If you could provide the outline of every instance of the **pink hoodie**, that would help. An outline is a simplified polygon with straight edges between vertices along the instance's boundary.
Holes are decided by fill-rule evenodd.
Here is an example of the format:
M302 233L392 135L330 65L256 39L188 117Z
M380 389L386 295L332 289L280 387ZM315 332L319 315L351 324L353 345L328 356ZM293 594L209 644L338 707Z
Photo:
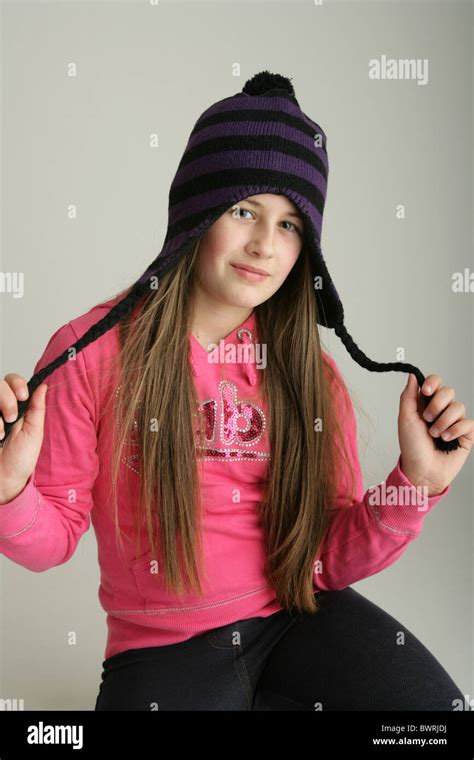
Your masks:
M124 563L116 548L112 504L106 478L110 456L110 415L100 418L100 412L112 391L113 373L107 373L108 362L116 356L118 347L117 325L48 376L44 438L36 468L21 493L8 504L0 505L0 554L37 573L69 561L92 519L97 541L100 572L99 600L107 615L108 635L105 658L128 649L172 644L239 619L268 616L282 609L264 572L264 543L258 512L270 456L265 403L259 396L261 377L258 366L265 363L264 347L258 343L255 312L220 343L219 356L208 354L193 335L189 335L190 360L207 430L207 449L198 451L202 468L203 534L206 568L203 597L188 593L180 597L170 595L151 572L157 568L148 550L134 556L133 503L119 490L119 515L128 559ZM414 488L400 469L400 457L385 481L364 492L358 453L356 422L350 396L333 359L325 354L340 380L338 407L342 410L346 438L356 476L356 497L349 507L342 507L351 482L342 460L336 504L339 508L314 563L314 590L340 590L393 564L421 531L424 517L452 487L420 504L407 496ZM60 327L50 339L34 370L38 371L74 343L113 306L113 298ZM133 440L123 461L133 497L139 479L137 453ZM144 531L141 546L147 545ZM158 573L162 562L158 553Z

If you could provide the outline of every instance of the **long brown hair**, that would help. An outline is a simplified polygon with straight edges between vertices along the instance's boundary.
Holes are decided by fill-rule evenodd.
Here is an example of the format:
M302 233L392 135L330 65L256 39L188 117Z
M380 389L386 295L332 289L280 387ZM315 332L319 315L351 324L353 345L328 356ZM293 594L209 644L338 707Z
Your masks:
M266 574L282 607L317 612L319 608L313 589L314 559L329 527L343 458L352 478L351 494L347 494L348 504L354 495L354 477L340 425L341 406L335 402L335 373L322 351L315 310L316 302L305 245L283 285L266 301L255 307L258 338L267 348L267 365L262 371L261 387L268 405L267 420L271 450L268 476L259 508L266 542ZM116 534L121 542L117 497L124 453L131 444L138 453L139 493L135 515L138 547L142 514L152 558L157 556L157 541L161 557L159 578L169 589L181 595L185 587L202 595L203 550L200 523L201 507L196 437L202 434L197 398L188 355L188 336L191 326L199 238L190 255L183 256L175 268L161 276L158 289L153 287L132 314L119 324L120 391L112 395L114 419L121 420L112 455L112 484Z

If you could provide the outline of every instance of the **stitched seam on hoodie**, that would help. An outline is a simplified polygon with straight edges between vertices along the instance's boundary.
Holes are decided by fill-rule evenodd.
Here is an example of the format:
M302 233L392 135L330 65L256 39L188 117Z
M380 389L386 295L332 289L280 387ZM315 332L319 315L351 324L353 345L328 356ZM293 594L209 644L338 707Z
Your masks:
M332 551L341 549L354 541L358 540L371 530L372 526L370 524L365 527L363 531L345 541L345 542L332 546L321 552L320 559ZM379 518L375 512L372 504L366 504L369 508L376 521L378 527L382 527L394 533L397 533L401 535L414 535L415 537L419 535L420 531L403 531L384 523Z
M169 607L157 610L146 610L142 609L136 610L126 610L122 609L108 610L109 613L136 614L134 615L151 614L168 614L176 612L190 612L210 609L211 608L225 605L232 602L251 596L263 590L271 587L270 584L267 584L244 594L241 594L231 598L217 602L212 602L206 605L199 605L184 607Z
M404 529L398 528L387 523L381 519L380 513L375 505L369 503L368 505L372 513L375 517L379 525L380 525L392 532L397 533L403 535L413 535L415 536L419 534L420 530Z
M35 511L32 519L29 524L20 530L15 533L5 534L0 534L0 538L11 538L20 535L24 532L31 528L36 520L39 508L40 500L40 495L37 491L37 503Z

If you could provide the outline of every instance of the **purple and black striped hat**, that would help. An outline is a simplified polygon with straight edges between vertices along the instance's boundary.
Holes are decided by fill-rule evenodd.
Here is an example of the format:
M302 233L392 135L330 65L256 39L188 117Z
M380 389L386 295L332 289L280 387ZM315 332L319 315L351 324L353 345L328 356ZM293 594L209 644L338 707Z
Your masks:
M415 374L420 388L426 378L416 366L403 362L379 363L368 358L356 344L345 328L342 302L329 274L321 250L321 233L328 178L327 138L321 127L301 110L289 78L263 70L246 82L241 92L220 100L205 110L195 123L169 191L168 226L162 250L124 297L117 303L72 346L33 376L28 383L29 399L18 402L18 418L12 423L5 422L5 436L0 445L6 441L11 428L22 416L36 387L57 368L68 360L71 348L78 352L100 337L131 312L135 305L149 292L151 278L157 278L191 252L197 239L224 213L234 204L252 195L271 193L287 196L302 213L305 226L305 246L308 252L312 274L321 278L322 288L314 288L316 320L323 326L333 328L354 360L362 367L375 372L399 371ZM448 441L435 437L435 447L446 452L459 448L458 438ZM426 407L431 397L422 395Z
M168 228L163 247L159 255L143 274L139 281L145 282L156 272L157 264L173 258L183 245L196 239L233 204L249 196L264 193L282 194L290 198L304 216L306 241L315 275L321 275L323 287L316 291L319 298L318 323L331 328L343 320L343 306L326 267L320 248L321 233L328 174L328 162L325 133L318 124L305 115L300 108L290 80L280 75L261 72L248 81L241 92L217 102L202 113L193 128L169 191Z

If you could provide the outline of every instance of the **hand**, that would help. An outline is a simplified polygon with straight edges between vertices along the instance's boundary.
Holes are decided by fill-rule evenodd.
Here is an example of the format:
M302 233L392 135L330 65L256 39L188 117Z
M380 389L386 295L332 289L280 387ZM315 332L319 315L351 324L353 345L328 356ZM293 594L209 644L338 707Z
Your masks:
M474 420L465 417L465 405L458 401L454 401L455 393L452 387L440 387L441 377L435 374L427 376L420 390L415 375L410 373L407 384L400 397L400 406L398 420L398 432L401 455L401 469L410 482L417 486L428 486L428 497L441 493L452 481L465 464L474 442ZM458 437L460 446L453 451L447 452L439 450L434 446L435 431L444 438L443 433L448 433L452 439ZM422 393L426 396L433 396L425 409ZM435 421L430 423L430 428L425 420L430 413Z
M12 500L24 487L35 468L42 444L45 413L45 399L47 388L46 383L41 383L31 395L31 400L25 413L13 426L4 444L0 449L0 504ZM0 442L4 435L4 417L7 422L12 422L18 415L18 407L17 398L24 401L28 396L28 388L26 380L20 375L15 373L10 373L0 380ZM26 395L22 396L22 390Z

